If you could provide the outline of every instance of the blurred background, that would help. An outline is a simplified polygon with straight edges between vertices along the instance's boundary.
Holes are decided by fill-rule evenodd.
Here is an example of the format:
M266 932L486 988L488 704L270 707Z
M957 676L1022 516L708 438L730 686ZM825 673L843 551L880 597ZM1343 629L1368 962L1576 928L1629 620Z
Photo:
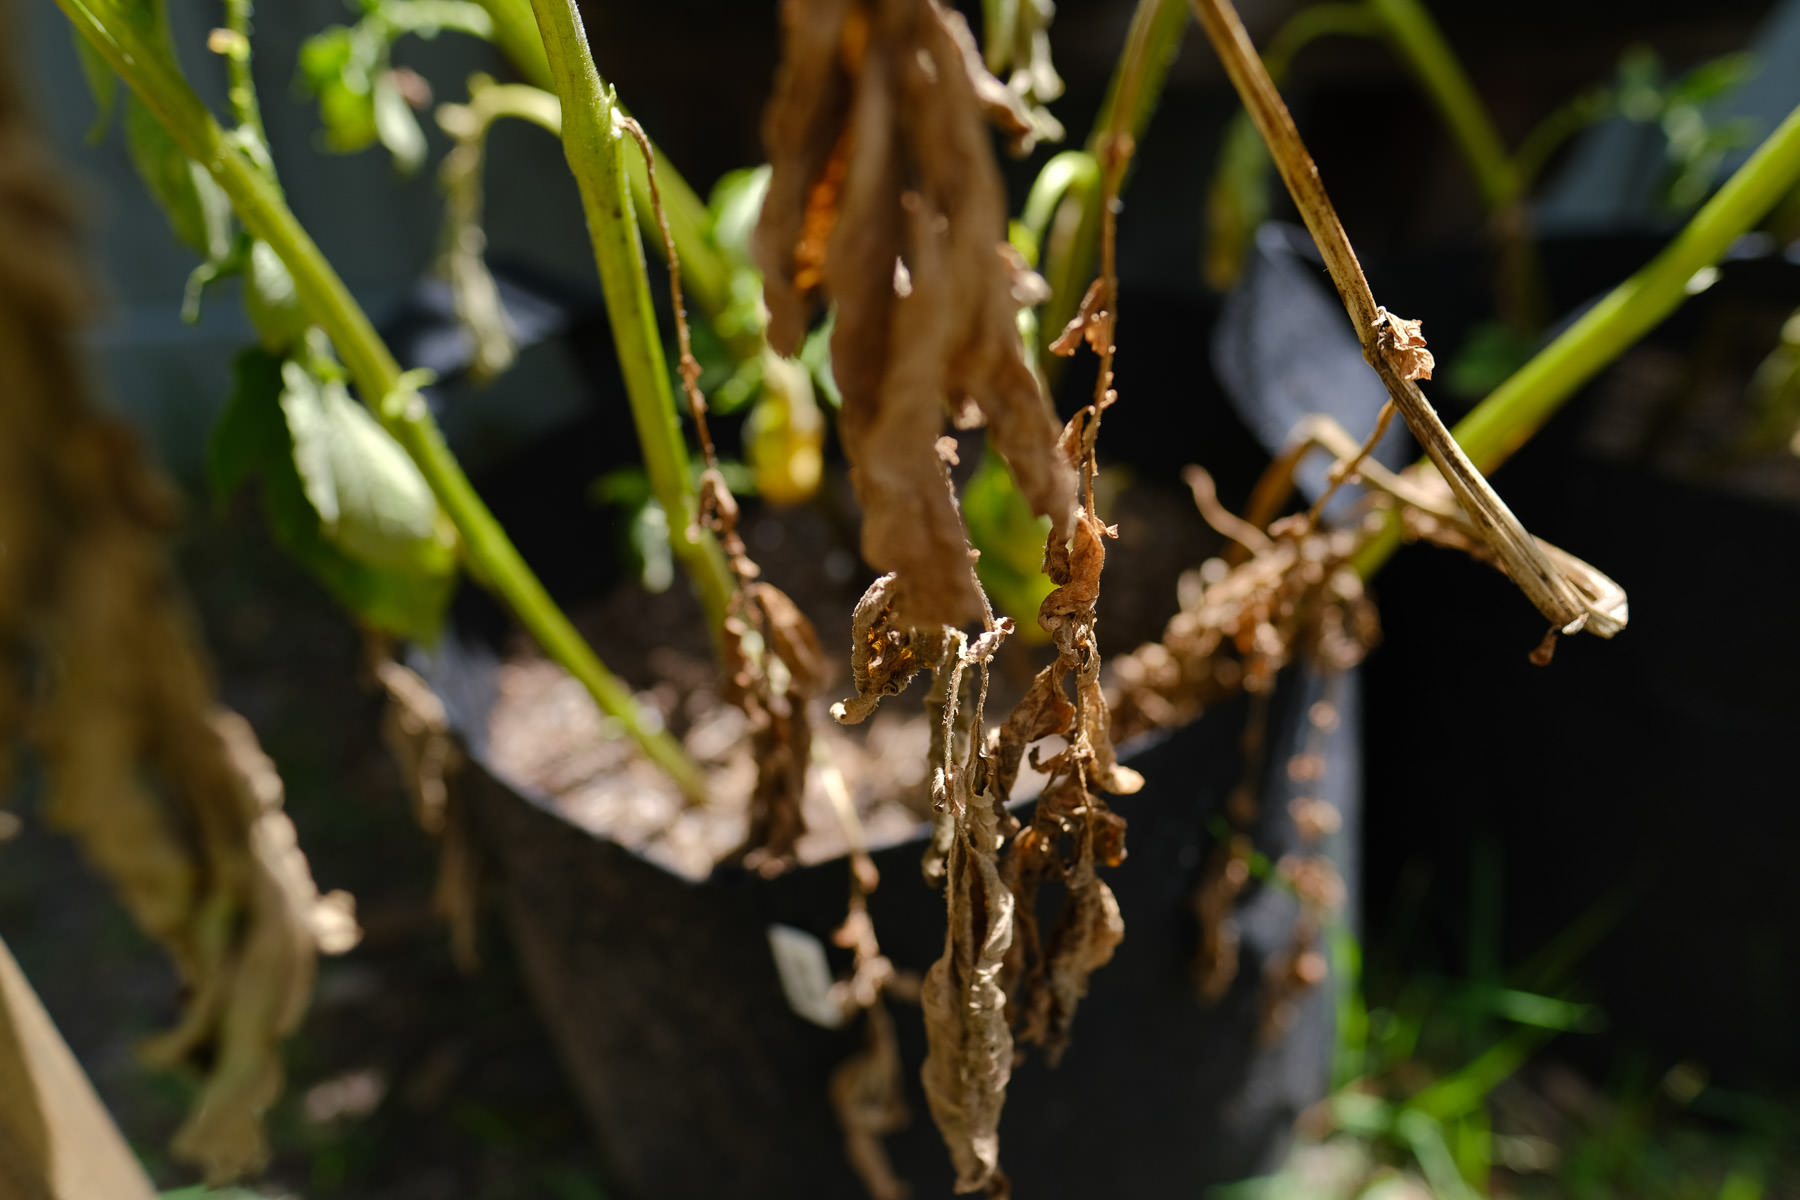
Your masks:
M1789 441L1800 424L1800 204L1790 197L1673 319L1587 389L1494 479L1529 528L1602 567L1631 592L1633 627L1613 643L1571 639L1548 670L1525 661L1540 621L1498 574L1441 550L1407 548L1375 582L1385 640L1365 665L1360 910L1333 958L1341 979L1333 1099L1308 1112L1286 1170L1257 1195L1427 1196L1531 1195L1800 1197L1800 815L1791 748L1799 713L1800 469ZM381 698L367 680L360 637L321 589L272 545L249 497L220 507L205 493L205 447L250 328L237 305L215 296L195 324L178 313L193 259L147 199L118 133L90 145L94 111L61 13L39 2L23 22L39 115L77 188L106 310L90 341L99 387L138 430L190 501L177 553L228 702L251 720L287 782L289 807L321 887L354 892L366 937L351 955L326 961L273 1123L277 1160L258 1195L409 1200L604 1196L606 1172L494 914L484 915L481 970L459 973L430 901L436 862L379 736ZM1800 99L1800 3L1568 0L1550 10L1462 3L1429 6L1508 146L1520 146L1581 96L1593 103L1546 151L1523 210L1536 271L1524 301L1507 288L1494 212L1455 140L1402 61L1378 37L1325 35L1293 52L1282 87L1383 304L1422 319L1441 368L1431 397L1454 421L1563 321L1647 260ZM1308 261L1278 187L1230 233L1234 97L1199 29L1190 28L1141 147L1120 223L1120 392L1101 447L1145 479L1204 463L1235 511L1297 414L1323 408L1360 433L1374 409L1331 338L1288 352L1319 370L1271 375L1255 330L1318 301ZM449 439L535 564L573 541L589 552L546 569L556 587L593 587L627 571L613 512L586 499L591 478L632 459L615 371L577 197L554 139L518 121L491 135L486 189L487 252L512 300L538 317L514 370L488 385L455 380L432 395ZM256 66L270 142L293 208L410 364L457 365L452 314L433 277L443 208L434 168L449 146L420 96L426 168L404 176L384 149L332 153L298 66L306 39L359 13L337 0L295 0L256 11ZM131 1046L176 1013L173 974L68 846L35 826L25 803L23 831L0 846L0 930L156 1181L172 1189L192 1181L164 1152L190 1086L141 1068ZM779 51L774 4L721 0L591 3L583 9L599 69L696 188L763 160L758 127ZM1063 0L1050 31L1070 146L1084 142L1135 7L1129 0ZM491 45L448 33L396 42L394 60L442 101L461 99L470 73L511 74ZM195 0L173 0L170 15L195 86L222 109L223 77L199 49L217 13ZM1247 0L1240 12L1264 48L1314 5ZM1212 552L1174 521L1146 531L1181 566ZM1144 638L1176 609L1172 588L1136 599ZM1015 212L1051 147L1006 165ZM1066 413L1086 387L1077 366L1059 392Z

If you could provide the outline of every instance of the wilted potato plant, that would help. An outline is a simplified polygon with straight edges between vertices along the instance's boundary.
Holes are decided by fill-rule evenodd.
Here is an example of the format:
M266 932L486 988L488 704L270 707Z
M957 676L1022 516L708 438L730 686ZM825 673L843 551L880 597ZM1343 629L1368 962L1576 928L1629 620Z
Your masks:
M796 602L750 558L715 447L683 302L692 297L728 366L713 398L753 399L751 473L772 495L817 487L823 432L818 394L835 396L866 562L878 575L854 610L849 696L829 709L837 723L858 724L925 672L933 837L924 873L945 895L944 951L916 985L928 1042L924 1089L962 1190L1005 1194L999 1119L1013 1065L1033 1045L1054 1065L1071 1039L1079 1002L1128 929L1103 870L1126 869L1126 825L1106 801L1144 784L1114 751L1121 737L1178 724L1237 691L1265 702L1282 667L1303 658L1330 674L1353 665L1377 639L1374 612L1360 585L1402 532L1466 549L1507 573L1546 617L1545 662L1558 635L1624 629L1624 593L1596 569L1528 534L1481 475L1586 377L1679 302L1682 284L1770 207L1796 175L1796 121L1785 123L1667 253L1561 337L1482 409L1460 444L1419 389L1434 369L1419 324L1378 307L1297 130L1228 1L1196 0L1194 9L1327 264L1368 360L1392 398L1370 438L1314 422L1259 489L1247 520L1224 511L1202 471L1191 476L1196 502L1236 548L1202 568L1164 639L1128 654L1106 687L1095 613L1112 529L1096 506L1097 443L1110 406L1121 297L1114 252L1126 172L1190 12L1179 0L1141 0L1089 148L1053 157L1010 233L995 136L1016 152L1060 135L1045 0L995 0L985 6L985 50L960 16L935 0L784 0L780 73L764 124L769 171L707 210L598 76L574 0L367 0L361 20L315 39L302 64L336 149L382 143L407 170L423 159L410 77L389 60L395 38L444 30L494 39L530 82L471 81L467 101L440 112L456 147L442 169L449 205L442 263L483 373L506 369L511 336L482 257L480 174L484 138L495 120L520 117L558 134L579 187L648 484L712 637L720 696L742 713L756 768L738 861L768 875L794 865L809 776L843 787L814 730L828 654ZM248 0L230 0L207 45L230 75L228 124L207 110L180 74L159 0L58 0L80 36L104 114L125 80L125 137L174 230L204 256L187 298L193 312L212 281L238 274L260 345L244 352L212 452L213 484L225 493L257 476L274 535L375 635L434 640L460 573L498 594L537 642L693 801L707 801L708 778L583 640L519 555L448 449L419 391L429 381L403 370L284 202L251 82ZM855 1166L874 1195L900 1194L878 1139L894 1126L897 1057L884 993L902 990L861 899L876 883L865 856L852 854L855 889L841 939L857 956L838 998L868 1015L869 1050L842 1068L831 1089ZM946 429L984 429L1042 546L1038 610L1001 611L989 595L951 473L963 449ZM1255 795L1246 788L1200 890L1202 992L1216 993L1236 972L1230 911L1246 877ZM1269 989L1267 1028L1278 1032L1287 996L1321 982L1318 936L1342 892L1321 858L1281 865L1307 916ZM1285 517L1297 457L1321 446L1338 460L1332 486L1360 477L1371 493L1350 521L1326 525L1323 501ZM382 667L416 778L443 767L441 718L403 667ZM1005 717L988 714L992 665L1026 625L1040 629L1055 653ZM1044 373L1084 346L1099 359L1093 397L1058 420ZM1396 410L1428 453L1428 463L1397 476L1364 460ZM670 270L677 364L668 368L639 226ZM218 1180L257 1167L261 1145L248 1127L227 1150L178 1145ZM234 760L247 787L273 787L266 765L246 750ZM1027 760L1044 779L1029 811L1013 797ZM671 381L683 391L701 462L691 464ZM214 1079L243 1089L248 1066L221 1054ZM1313 845L1332 814L1295 810ZM244 737L229 721L215 735L227 751ZM284 1005L258 1045L293 1023Z

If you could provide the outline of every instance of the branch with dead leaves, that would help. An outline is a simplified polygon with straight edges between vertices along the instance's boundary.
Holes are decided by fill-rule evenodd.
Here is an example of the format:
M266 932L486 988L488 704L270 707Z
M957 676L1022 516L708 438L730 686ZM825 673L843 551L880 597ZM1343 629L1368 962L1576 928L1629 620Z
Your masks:
M1370 364L1383 381L1393 404L1442 476L1492 560L1552 623L1552 636L1583 631L1609 638L1625 627L1629 615L1620 592L1616 603L1599 603L1573 581L1524 528L1455 441L1415 382L1429 377L1433 365L1416 321L1395 317L1376 304L1356 256L1326 192L1315 165L1230 0L1193 0L1194 9L1269 151L1310 233L1318 246Z

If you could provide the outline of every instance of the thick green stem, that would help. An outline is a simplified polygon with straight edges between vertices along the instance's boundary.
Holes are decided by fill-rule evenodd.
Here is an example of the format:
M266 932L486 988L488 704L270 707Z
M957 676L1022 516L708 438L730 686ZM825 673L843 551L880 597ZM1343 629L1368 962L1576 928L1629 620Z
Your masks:
M1751 229L1800 183L1800 108L1795 109L1656 258L1606 295L1475 408L1452 431L1478 470L1490 473L1521 447L1570 396L1710 281L1705 273L1720 261L1735 240ZM1380 567L1401 542L1397 518L1392 518L1357 558L1365 577Z
M657 176L662 203L680 259L685 288L702 311L715 318L730 304L731 265L710 238L711 220L705 203L657 149ZM530 84L555 95L559 89L529 0L479 0L492 20L494 41ZM661 231L654 224L646 170L640 156L628 155L625 163L635 208L644 233L661 252Z
M1139 142L1156 107L1188 23L1186 0L1140 0L1127 34L1126 43L1090 135L1087 152L1097 165L1091 172L1082 172L1070 184L1043 250L1045 276L1053 291L1041 317L1040 340L1045 346L1056 338L1074 315L1094 267L1100 239L1100 170L1102 140L1117 129ZM1056 372L1062 360L1051 357L1044 364L1047 371Z
M667 515L671 548L693 582L715 640L720 638L735 584L716 540L699 526L697 489L675 407L629 185L628 161L639 152L619 125L617 101L596 72L574 0L532 0L562 105L564 152L579 187L614 338L651 487Z
M416 392L407 386L397 363L352 295L287 206L270 178L232 143L168 58L147 41L132 17L107 0L57 0L69 20L129 84L189 156L208 170L230 198L246 229L269 244L289 270L308 313L328 332L355 384L390 433L411 456L459 532L471 571L504 599L546 652L586 686L603 712L616 719L650 759L669 774L689 796L704 798L704 778L679 744L640 710L630 692L599 660L532 573L462 471Z

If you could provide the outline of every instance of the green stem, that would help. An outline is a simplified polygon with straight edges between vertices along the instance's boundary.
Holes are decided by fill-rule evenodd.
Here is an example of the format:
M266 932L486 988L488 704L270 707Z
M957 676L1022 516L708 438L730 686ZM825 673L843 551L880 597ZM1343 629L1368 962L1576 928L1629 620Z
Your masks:
M1419 0L1366 0L1381 19L1397 53L1406 62L1441 115L1470 166L1488 209L1498 212L1520 196L1519 178L1499 135L1460 62Z
M731 265L710 238L711 220L706 204L657 148L657 185L681 263L684 289L709 317L716 317L730 305ZM559 91L530 0L479 0L492 20L494 41L530 84L553 94ZM635 211L646 236L661 254L661 232L654 223L646 170L639 155L626 155L625 169L629 177ZM741 357L752 354L759 347L746 347Z
M228 75L228 100L236 121L266 145L266 137L251 68L251 39L252 0L225 0L226 29L235 35L235 43L225 55Z
M1652 261L1606 295L1476 407L1452 431L1478 470L1489 474L1521 447L1570 396L1665 318L1706 282L1702 272L1718 263L1736 239L1751 229L1800 183L1800 108L1796 108ZM1358 556L1358 566L1366 577L1384 563L1401 542L1398 519L1393 516Z
M423 403L404 380L399 367L353 296L286 205L273 181L232 143L168 58L147 41L138 25L111 0L57 0L69 20L129 84L189 156L208 170L230 198L246 229L269 244L286 265L311 316L328 332L355 384L385 426L413 459L461 536L470 570L505 600L545 652L585 685L602 711L618 721L641 749L691 797L704 798L704 778L676 740L648 721L627 688L600 661L532 573L460 468Z
M697 489L674 402L642 247L634 217L627 163L639 153L617 123L623 113L595 70L575 0L532 0L562 105L564 152L579 187L615 342L652 491L666 512L671 548L693 582L715 640L720 639L735 584L716 540L699 526Z
M1053 291L1041 317L1040 340L1046 346L1058 336L1075 313L1094 268L1100 237L1100 162L1103 139L1117 129L1140 142L1158 101L1189 21L1186 0L1139 0L1105 99L1093 125L1086 152L1096 165L1091 174L1083 172L1068 188L1044 249L1045 278ZM1062 361L1050 355L1045 363L1046 372L1057 372Z

